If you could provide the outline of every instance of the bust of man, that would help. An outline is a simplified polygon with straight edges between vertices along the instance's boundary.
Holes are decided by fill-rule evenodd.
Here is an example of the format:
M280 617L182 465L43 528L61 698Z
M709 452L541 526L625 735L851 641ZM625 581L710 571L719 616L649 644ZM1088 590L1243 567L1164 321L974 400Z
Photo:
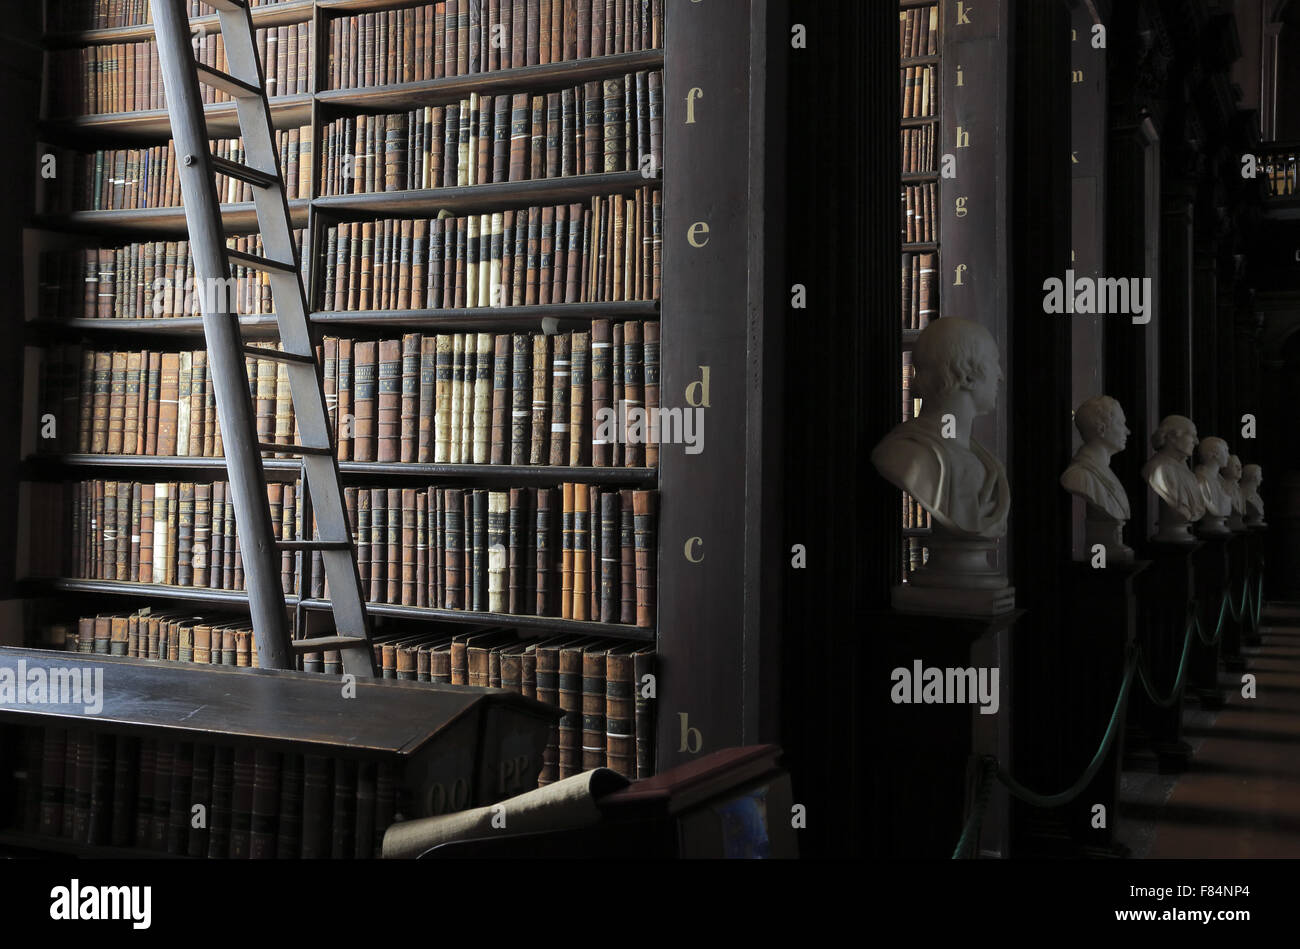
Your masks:
M970 436L974 419L996 409L998 387L1002 376L996 343L986 328L976 322L952 317L933 320L918 336L913 353L914 375L913 390L923 397L921 415L894 428L874 449L871 460L883 477L912 496L931 514L937 526L957 538L997 539L1005 535L1011 498L1005 472L1000 462Z
M1061 485L1069 492L1084 499L1087 504L1086 543L1089 549L1099 542L1106 548L1108 556L1114 559L1131 559L1133 551L1122 543L1122 527L1132 514L1126 491L1110 468L1110 458L1126 446L1129 433L1122 408L1114 398L1103 395L1084 402L1075 412L1074 421L1084 443L1060 478Z
M1227 464L1221 469L1221 475L1226 493L1229 499L1231 511L1226 525L1232 530L1243 530L1245 526L1243 520L1244 512L1244 499L1241 491L1240 480L1243 472L1242 463L1237 455L1233 454L1229 456Z
M1200 442L1197 452L1199 462L1195 469L1196 478L1200 483L1205 500L1207 516L1218 518L1226 518L1231 512L1231 503L1221 471L1228 464L1229 452L1227 444L1223 439L1215 437L1207 437Z
M1262 479L1262 468L1257 463L1243 466L1240 486L1245 514L1245 524L1249 527L1265 527L1264 516L1264 504L1258 492Z
M1198 442L1196 427L1189 418L1179 415L1171 415L1164 418L1150 440L1155 453L1142 469L1143 477L1161 500L1160 528L1155 537L1157 541L1191 543L1194 539L1189 533L1188 524L1199 520L1205 515L1205 498L1200 484L1187 464Z

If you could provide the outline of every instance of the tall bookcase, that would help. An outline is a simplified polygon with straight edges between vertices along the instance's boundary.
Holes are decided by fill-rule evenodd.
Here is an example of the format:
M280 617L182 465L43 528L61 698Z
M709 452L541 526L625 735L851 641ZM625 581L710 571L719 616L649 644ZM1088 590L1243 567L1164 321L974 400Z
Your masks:
M294 224L305 229L302 264L318 338L338 333L371 340L414 332L516 332L590 327L594 319L661 321L661 405L702 409L707 422L704 452L688 453L684 444L662 444L658 468L582 468L523 465L341 463L345 484L555 486L566 481L659 492L656 623L649 627L534 616L377 604L369 611L376 621L461 627L489 624L535 635L573 634L657 647L655 681L650 683L658 770L701 753L775 736L776 613L770 536L779 529L770 514L779 479L763 461L765 446L779 446L779 425L769 425L780 390L779 329L766 326L761 309L775 277L764 277L764 262L775 255L784 205L766 193L766 179L779 173L780 122L769 120L770 100L781 86L782 47L769 48L769 22L782 22L783 2L701 5L688 0L618 1L619 8L663 10L663 40L658 48L412 82L333 90L329 85L330 25L344 17L421 5L413 0L281 0L252 8L255 28L311 24L313 42L307 92L271 98L271 115L276 129L312 127L314 148L309 193L289 202ZM661 301L356 312L320 310L326 234L331 224L387 216L431 217L626 194L648 184L662 190ZM544 92L640 70L663 70L664 166L650 178L633 171L410 191L325 195L321 168L325 126L340 116L387 113L457 101L474 93ZM40 309L38 258L43 250L185 236L182 208L47 213L40 206L24 237L24 343L30 350L79 340L96 349L202 348L202 322L198 318L53 320ZM42 484L91 478L221 479L222 459L40 453L36 449L41 411L35 359L25 359L22 478L25 499ZM119 609L162 603L237 611L247 608L245 594L221 590L47 576L22 578L17 589L26 602L29 633L57 605L61 611ZM38 142L81 149L164 144L170 131L165 109L61 118L43 108ZM45 91L55 80L48 63L52 50L151 40L151 25L65 32L45 29ZM286 605L300 634L329 603L312 595L299 553ZM232 103L205 108L213 137L238 135ZM251 205L222 206L229 233L247 233L256 225ZM266 316L241 317L247 338L273 338L273 320ZM268 460L268 479L290 482L299 478L298 461ZM29 551L50 540L29 525L18 546ZM210 13L190 20L200 35L217 29Z
M900 129L901 173L900 190L902 255L901 260L902 311L901 316L902 363L901 421L913 418L919 410L920 399L912 390L912 348L921 330L940 315L941 242L939 233L941 180L940 173L944 141L942 80L943 22L945 5L934 0L899 0ZM903 543L903 580L923 563L928 553L925 543L931 527L930 514L905 492L902 497Z

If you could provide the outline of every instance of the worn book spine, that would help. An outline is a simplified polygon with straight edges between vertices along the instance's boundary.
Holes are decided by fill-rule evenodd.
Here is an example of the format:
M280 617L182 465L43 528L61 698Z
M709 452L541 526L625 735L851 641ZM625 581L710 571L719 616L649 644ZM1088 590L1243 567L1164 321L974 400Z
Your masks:
M493 335L486 333L480 333L475 336L475 369L473 374L472 417L472 463L477 464L487 464L490 459L490 449L492 437L493 363L494 344ZM467 371L466 376L468 382L470 375Z
M531 413L530 408L530 397L532 386L530 355L531 345L528 334L515 333L512 337L512 371L511 376L512 394L510 462L513 466L528 464L530 447L529 437Z
M536 503L536 529L534 534L535 554L534 563L536 616L555 616L558 612L554 594L555 554L555 539L557 520L555 516L556 489L548 487L537 488ZM561 570L561 603L565 599L563 592L563 570Z
M643 359L644 403L646 414L644 464L649 467L657 467L659 459L660 415L660 322L647 320L644 324Z
M487 608L490 612L503 613L507 611L507 585L508 573L507 532L510 508L510 493L503 491L493 491L488 494L487 556L488 566L487 591Z
M587 485L578 484L573 486L572 531L572 596L571 617L575 620L587 620L589 616L590 580L591 563L589 542L590 536L590 496Z
M571 645L560 649L558 677L558 701L562 713L559 724L558 776L561 780L583 771L582 747L583 649L582 645Z
M555 642L544 642L537 645L535 669L535 700L558 707L560 703L559 694L560 664L560 645ZM542 764L538 778L538 785L543 786L559 779L559 758L560 732L558 723L551 728L542 758Z
M561 507L560 614L561 618L573 620L574 566L575 484L566 481L561 488Z
M581 745L582 771L606 767L606 664L608 651L607 647L589 646L582 651Z
M607 320L595 320L592 326L590 366L591 403L592 415L591 464L597 467L606 467L611 465L614 426L612 417L614 413L612 405L613 355L612 324Z
M509 458L508 438L511 398L510 382L511 338L509 334L498 334L494 340L491 421L491 440L489 460L491 464L506 464Z
M604 765L630 780L636 778L635 713L635 666L633 653L626 647L609 649L606 658L605 699L605 722L606 758Z

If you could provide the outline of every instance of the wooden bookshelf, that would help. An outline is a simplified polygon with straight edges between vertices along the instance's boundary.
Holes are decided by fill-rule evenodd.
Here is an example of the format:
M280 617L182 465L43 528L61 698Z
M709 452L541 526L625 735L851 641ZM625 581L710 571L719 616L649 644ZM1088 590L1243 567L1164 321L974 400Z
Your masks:
M318 338L346 331L374 340L398 329L484 331L587 327L594 319L661 321L663 406L686 406L688 389L709 366L708 448L698 459L679 445L662 445L659 469L549 466L339 463L349 483L473 482L484 485L556 485L564 481L659 490L658 622L649 628L542 617L372 604L369 611L380 620L494 626L655 644L664 664L658 684L657 769L724 747L770 739L776 734L764 688L774 673L777 626L770 556L778 520L769 517L776 478L764 450L764 426L781 391L779 334L762 320L766 297L776 298L778 247L784 201L764 191L784 148L779 119L763 106L780 88L785 51L784 4L755 0L723 6L666 0L664 48L416 82L355 89L328 89L329 23L341 16L416 5L408 0L290 0L252 9L255 27L312 21L315 32L310 94L271 98L274 128L313 127L311 197L290 202L294 225L307 228L302 262L309 291L321 278L326 227L371 216L423 216L578 201L653 186L663 191L663 300L455 309L323 311L310 314ZM695 121L688 124L681 96L664 94L664 171L652 179L626 172L412 191L322 195L323 127L340 116L397 111L452 102L475 93L547 91L646 69L663 69L665 89L705 88ZM24 324L26 346L91 338L99 349L150 344L197 346L201 318L55 320L36 312ZM239 610L247 607L246 594L202 588L59 578L26 581L23 596L117 604L170 600ZM165 143L171 131L166 110L41 119L38 141L84 149ZM34 456L23 461L23 476L42 481L187 472L220 478L224 459L66 454ZM77 239L142 240L185 233L183 208L42 215L33 225ZM46 50L149 40L152 26L44 33ZM296 591L284 600L300 623L330 608L328 600L309 596L299 554ZM213 138L239 134L233 102L204 109ZM248 233L257 225L251 204L223 208L230 233ZM677 733L682 709L703 736L701 748L680 752ZM240 317L249 338L275 338L273 316ZM301 470L297 459L271 459L265 464L272 480L292 478ZM686 237L688 226L704 219L713 237L701 247ZM701 563L682 547L694 539L708 552ZM766 576L768 595L755 601L747 593ZM192 20L193 26L212 30L215 16ZM748 370L756 357L766 368L758 379Z

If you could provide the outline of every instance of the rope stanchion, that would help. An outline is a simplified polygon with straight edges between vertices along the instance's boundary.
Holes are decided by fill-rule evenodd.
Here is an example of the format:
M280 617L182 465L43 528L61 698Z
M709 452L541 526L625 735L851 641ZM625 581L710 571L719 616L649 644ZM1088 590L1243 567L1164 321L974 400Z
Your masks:
M1225 590L1221 598L1219 615L1213 637L1207 638L1202 627L1196 601L1191 602L1178 669L1170 695L1163 699L1158 696L1143 665L1140 646L1132 648L1126 661L1123 679L1102 741L1086 769L1069 788L1054 794L1042 794L1026 787L1005 771L994 755L981 758L981 774L971 811L953 854L953 859L963 859L974 843L986 811L994 777L1015 797L1033 806L1046 809L1062 806L1077 798L1096 776L1117 737L1126 702L1135 680L1140 680L1148 697L1157 707L1168 708L1178 700L1184 689L1193 634L1209 647L1221 640L1225 615L1231 611L1234 622L1240 622L1249 608L1251 622L1257 627L1262 608L1262 572L1257 572L1255 592L1252 596L1250 576L1244 581L1240 607L1233 607L1231 590Z

